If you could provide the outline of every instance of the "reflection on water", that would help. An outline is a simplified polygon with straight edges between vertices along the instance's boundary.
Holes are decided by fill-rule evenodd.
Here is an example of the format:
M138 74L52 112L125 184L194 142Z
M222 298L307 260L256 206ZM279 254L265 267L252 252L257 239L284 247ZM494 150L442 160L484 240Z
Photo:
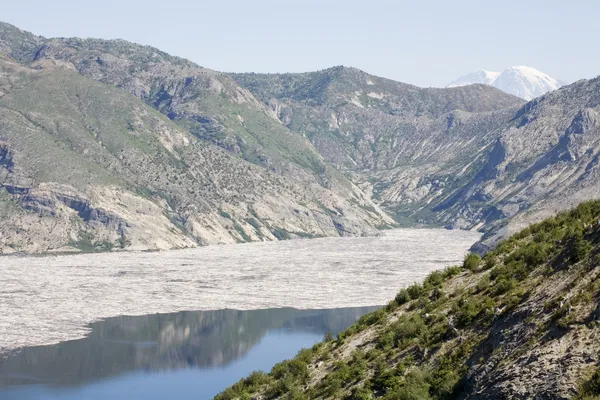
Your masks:
M361 316L375 309L375 307L363 307L328 310L271 309L250 311L222 310L111 318L91 325L92 331L85 339L64 342L57 345L26 348L0 361L0 399L42 399L161 398L193 395L197 399L209 398L255 369L269 370L274 363L293 356L300 348L308 347L319 341L326 332L336 333L348 327Z

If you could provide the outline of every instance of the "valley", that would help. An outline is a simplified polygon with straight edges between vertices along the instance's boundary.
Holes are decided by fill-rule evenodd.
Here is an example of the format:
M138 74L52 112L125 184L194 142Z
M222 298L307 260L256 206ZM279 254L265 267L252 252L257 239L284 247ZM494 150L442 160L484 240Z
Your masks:
M132 1L112 10L110 25L97 16L109 9L103 2L91 18L80 13L88 9L45 2L27 10L27 16L47 10L32 32L0 21L0 398L12 400L215 398L216 400L382 400L559 399L600 400L600 79L588 72L591 44L570 34L598 24L583 22L591 13L545 4L542 9L520 3L519 17L535 16L526 25L509 29L506 4L449 8L428 5L419 19L409 6L385 5L399 13L383 13L370 3L351 24L351 2L328 11L329 4L278 5L260 13L262 0L234 7L217 3L134 6ZM499 71L514 62L548 66L552 76L522 64L498 72L480 70L443 85L478 62ZM37 33L67 15L80 15L46 37ZM118 39L119 17L133 41ZM220 60L220 71L191 61ZM64 37L56 32L85 33L82 37ZM571 83L556 78L567 70Z
M381 228L423 226L476 230L486 235L475 248L482 252L526 225L598 195L598 79L581 80L527 102L490 86L479 84L447 88L423 88L371 75L358 69L340 66L309 73L282 74L226 73L214 71L156 49L120 40L39 37L4 23L0 25L3 127L0 131L0 176L4 176L0 196L0 214L6 222L1 226L0 247L3 253L30 252L178 249L205 245L311 237L374 235ZM55 162L57 157L69 165Z

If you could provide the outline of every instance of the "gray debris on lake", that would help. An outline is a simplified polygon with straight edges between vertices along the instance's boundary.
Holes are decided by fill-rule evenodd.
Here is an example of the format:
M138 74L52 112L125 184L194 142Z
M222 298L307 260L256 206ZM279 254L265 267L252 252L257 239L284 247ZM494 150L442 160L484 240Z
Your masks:
M363 238L331 238L204 247L194 249L155 253L130 252L39 257L0 257L0 353L25 346L49 344L81 337L88 333L87 323L111 316L174 312L183 310L256 309L277 307L318 308L352 307L386 304L400 288L422 279L433 270L460 262L468 248L481 237L475 232L434 229L400 229L386 232L384 236Z

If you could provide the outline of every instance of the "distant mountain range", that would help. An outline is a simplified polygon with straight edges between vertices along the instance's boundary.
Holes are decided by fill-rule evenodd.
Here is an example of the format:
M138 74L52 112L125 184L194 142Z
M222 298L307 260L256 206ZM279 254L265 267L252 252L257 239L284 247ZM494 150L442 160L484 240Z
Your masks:
M448 85L449 88L479 83L493 86L505 92L522 98L526 100L531 100L546 93L557 89L564 85L565 83L531 67L523 66L513 66L501 72L497 72L482 70L471 73L463 76Z
M478 230L486 233L485 247L530 222L600 195L600 79L582 80L528 102L484 83L450 88L421 88L368 74L357 69L340 66L314 72L291 74L229 74L213 71L154 48L117 40L40 37L0 22L0 141L0 252L39 252L59 250L162 249L210 244L340 235L368 235L393 226L425 225ZM505 73L497 75L484 72L478 79L493 79L496 84Z

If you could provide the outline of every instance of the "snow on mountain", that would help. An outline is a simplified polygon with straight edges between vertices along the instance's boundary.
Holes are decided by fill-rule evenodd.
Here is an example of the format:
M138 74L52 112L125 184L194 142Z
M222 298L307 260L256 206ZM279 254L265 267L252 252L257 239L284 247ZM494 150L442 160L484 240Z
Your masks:
M530 100L546 93L557 89L563 85L559 80L551 77L546 74L531 67L523 66L513 66L501 72L495 72L482 70L460 77L446 87L452 87L463 86L477 83L490 85L506 92L528 100Z
M454 87L463 86L471 84L485 84L492 85L494 81L501 73L483 70L480 70L475 72L462 76L455 81L448 85L447 87Z

